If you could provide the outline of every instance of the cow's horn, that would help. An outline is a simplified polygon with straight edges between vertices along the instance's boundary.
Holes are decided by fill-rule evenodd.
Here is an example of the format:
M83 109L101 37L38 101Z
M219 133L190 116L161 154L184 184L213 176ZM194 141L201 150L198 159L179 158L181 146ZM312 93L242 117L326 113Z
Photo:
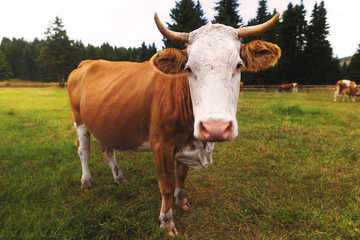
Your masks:
M279 18L280 14L277 12L273 18L264 23L254 26L250 26L238 28L238 36L242 38L245 37L247 37L259 35L267 31L276 23Z
M155 11L154 18L155 22L159 30L163 36L169 40L175 41L178 42L187 43L188 41L188 39L189 33L179 32L175 32L168 29L163 25L158 16L156 12Z

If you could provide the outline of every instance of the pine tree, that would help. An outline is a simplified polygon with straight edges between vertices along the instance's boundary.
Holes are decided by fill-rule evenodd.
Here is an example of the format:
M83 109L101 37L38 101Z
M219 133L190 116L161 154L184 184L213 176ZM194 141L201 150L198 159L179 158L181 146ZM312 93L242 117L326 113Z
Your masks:
M155 43L151 44L153 45L148 45L146 55L146 59L145 57L144 61L151 59L152 56L156 54L157 50Z
M76 41L73 45L74 48L77 48L79 53L80 53L79 58L79 59L84 60L86 59L86 48L84 44L80 41Z
M266 22L269 18L269 14L270 15L267 8L267 0L259 0L259 6L257 10L257 15L256 20L259 24L260 23Z
M61 18L56 17L54 22L51 23L49 27L45 33L47 37L44 46L41 50L40 54L37 60L39 66L46 75L47 73L48 79L46 79L51 81L56 79L59 83L60 86L64 86L65 80L70 72L77 66L81 59L81 53L78 48L74 47L74 42L68 37Z
M354 81L359 84L360 82L360 45L359 43L359 47L356 54L352 57L351 61L348 67L348 77L353 81Z
M177 2L175 8L171 9L170 17L171 17L174 23L172 24L167 23L168 25L168 29L179 32L190 32L208 23L207 21L199 1L198 0L196 6L192 0L182 0ZM163 41L166 48L173 47L181 49L185 48L185 45L181 43L177 43L164 38Z
M259 0L259 5L257 11L257 16L254 18L249 20L247 25L250 26L252 26L264 23L272 17L274 16L268 12L267 1L268 0ZM257 39L272 42L270 38L269 40L271 34L275 32L274 30L277 28L278 24L277 22L272 28L272 29L258 36L250 37L243 39L243 41L244 43L252 41ZM276 13L275 11L274 14Z
M35 60L37 56L38 56L40 52L37 43L39 43L39 42L36 38L33 43L27 43L23 50L21 61L21 72L19 76L21 79L32 80L37 78L37 69Z
M109 61L115 60L115 55L114 50L112 46L110 46L110 44L106 42L107 43L103 43L100 47L100 58L106 60L111 60Z
M305 74L307 71L305 63L305 58L304 51L306 43L305 39L305 35L307 27L307 23L305 19L306 11L304 6L302 2L300 3L302 4L293 6L293 4L289 2L287 9L283 14L283 21L280 25L279 33L279 45L282 50L282 54L281 58L279 62L279 70L281 82L279 83L287 83L296 82L300 84L304 84L306 78Z
M130 60L129 53L128 49L127 49L123 47L118 47L120 48L115 48L116 61L128 61Z
M88 46L86 48L85 53L86 51L85 55L85 59L94 60L100 59L100 57L99 48L97 48L94 46L90 44L88 44Z
M23 74L21 61L23 56L23 52L25 47L27 43L26 42L23 38L19 39L14 38L11 40L7 38L3 38L1 44L1 49L5 55L13 71L14 75L14 77L21 78Z
M239 3L235 0L221 0L216 4L218 5L214 8L218 13L219 14L215 16L213 21L211 22L214 23L218 23L222 24L236 28L240 27L241 24L242 26L242 19L238 13L238 11Z
M340 65L340 78L338 79L347 79L348 71L348 66L346 62L345 61L341 67Z
M338 61L333 58L333 54L331 46L328 40L326 39L328 34L329 34L326 14L327 14L324 4L324 1L321 1L319 5L315 3L307 33L306 34L306 40L307 42L305 50L306 62L305 62L308 75L307 78L308 84L332 84L338 80L340 71L338 65L336 65Z
M8 79L13 76L13 73L11 67L6 58L4 53L0 50L0 80L4 80Z

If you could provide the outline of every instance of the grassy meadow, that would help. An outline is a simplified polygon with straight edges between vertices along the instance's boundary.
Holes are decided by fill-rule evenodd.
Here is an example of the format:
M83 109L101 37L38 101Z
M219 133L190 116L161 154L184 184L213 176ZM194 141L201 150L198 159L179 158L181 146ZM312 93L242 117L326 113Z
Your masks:
M355 103L333 102L333 91L311 90L309 94L305 92L278 95L268 92L246 92L240 94L238 109L239 135L234 141L214 144L213 164L203 171L190 170L187 180L187 194L192 207L185 213L178 206L174 206L174 220L179 232L177 239L360 239L360 99ZM117 153L118 164L129 183L120 189L114 184L110 170L104 161L97 143L93 139L90 166L93 188L89 192L80 188L81 166L74 143L76 135L73 128L66 89L52 88L0 88L0 239L167 239L159 227L158 219L161 199L151 153Z

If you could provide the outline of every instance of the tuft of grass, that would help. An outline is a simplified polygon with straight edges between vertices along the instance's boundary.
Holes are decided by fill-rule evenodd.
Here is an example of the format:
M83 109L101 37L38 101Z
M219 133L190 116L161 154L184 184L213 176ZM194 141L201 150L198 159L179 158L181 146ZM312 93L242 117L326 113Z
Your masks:
M301 107L299 104L291 105L278 104L274 104L270 106L271 111L274 113L282 115L291 116L296 116L311 115L309 116L320 115L320 113L323 117L326 115L326 111L325 110L319 107L313 108L306 107L308 108Z
M15 113L15 109L9 109L3 112L6 114L9 115L14 115Z
M200 171L190 170L186 182L188 198L192 206L189 211L183 212L178 206L173 207L175 222L180 234L176 239L360 239L360 103L334 103L331 91L312 91L307 93L277 95L263 92L246 92L240 96L238 108L239 136L231 142L217 143L213 154L213 164L206 169ZM93 188L88 191L80 189L81 166L74 143L76 134L73 128L66 89L48 88L0 88L0 239L166 239L165 234L159 229L157 220L159 215L161 199L151 153L116 153L119 166L129 182L126 186L119 188L112 182L112 175L102 156L95 140L92 140L92 153L90 163Z

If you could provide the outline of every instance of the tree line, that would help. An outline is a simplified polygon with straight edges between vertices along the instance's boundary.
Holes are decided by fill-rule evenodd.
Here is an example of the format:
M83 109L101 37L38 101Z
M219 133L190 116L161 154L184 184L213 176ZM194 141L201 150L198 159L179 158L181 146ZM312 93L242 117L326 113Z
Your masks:
M350 64L340 68L338 59L333 56L333 50L327 38L328 34L327 12L323 0L319 3L315 3L309 21L305 20L306 12L303 2L296 5L289 3L286 10L282 14L282 19L269 31L260 36L252 38L242 39L243 43L258 39L275 43L282 49L282 56L275 67L256 73L242 73L242 80L247 84L279 84L291 82L296 82L300 84L333 84L341 78L348 78L354 81L360 81L360 45ZM111 47L107 42L98 47L90 45L85 46L81 41L70 40L66 33L61 18L56 17L55 21L51 23L46 32L46 39L40 40L36 39L32 42L28 42L23 39L14 39L3 38L0 45L0 80L12 77L41 81L59 81L62 85L69 74L78 64L82 59L102 59L118 61L135 61L139 62L147 60L157 51L155 44L148 45L144 43L138 48ZM169 29L181 32L190 32L208 23L199 1L187 0L179 0L170 12L172 23L167 23ZM218 0L215 7L216 14L211 22L225 24L236 28L244 25L243 20L238 11L240 4L237 0ZM248 20L248 26L259 24L268 20L276 13L276 9L270 12L267 6L267 0L259 0L256 18ZM163 38L164 47L174 47L182 49L187 46Z
M12 77L27 80L46 82L52 82L56 81L63 86L70 72L77 67L82 60L89 59L93 60L100 59L115 61L130 61L141 62L150 59L157 51L155 43L147 45L143 42L141 46L136 48L113 47L108 43L104 43L100 46L96 47L90 44L86 46L80 41L73 41L68 37L61 18L56 17L45 33L46 39L40 40L36 39L31 42L25 41L23 38L19 39L11 39L4 37L1 42L0 47L0 80L8 79Z

